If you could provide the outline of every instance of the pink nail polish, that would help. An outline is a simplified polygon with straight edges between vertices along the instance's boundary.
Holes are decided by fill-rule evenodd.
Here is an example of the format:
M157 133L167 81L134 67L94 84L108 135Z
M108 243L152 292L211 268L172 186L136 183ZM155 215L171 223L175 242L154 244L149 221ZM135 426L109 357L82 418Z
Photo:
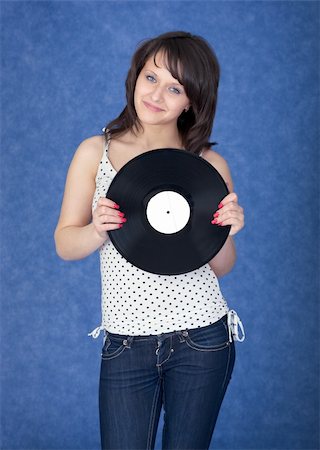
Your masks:
M223 204L220 202L218 206L219 209L223 207Z
M219 216L219 212L217 212L212 216L214 217L218 217Z
M213 219L215 220L211 221L212 224L216 224L217 223L217 219Z
M123 225L121 222L118 226L118 228L121 228Z
M123 221L121 222L126 222L128 220L125 218L120 219Z
M120 217L124 217L124 213L120 212L118 212L118 214Z
M113 207L117 209L119 209L119 205L115 203L114 203Z

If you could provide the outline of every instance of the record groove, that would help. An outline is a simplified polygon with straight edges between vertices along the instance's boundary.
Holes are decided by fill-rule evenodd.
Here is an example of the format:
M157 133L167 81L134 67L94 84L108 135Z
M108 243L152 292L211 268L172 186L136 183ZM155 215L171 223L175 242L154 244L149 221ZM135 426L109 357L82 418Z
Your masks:
M169 148L148 151L132 159L120 169L110 184L106 197L114 201L119 205L127 220L122 228L109 231L108 234L114 246L127 261L144 271L164 275L175 275L193 271L210 261L219 251L228 237L230 226L219 226L211 224L212 217L220 202L229 192L222 177L211 164L202 158L184 150Z

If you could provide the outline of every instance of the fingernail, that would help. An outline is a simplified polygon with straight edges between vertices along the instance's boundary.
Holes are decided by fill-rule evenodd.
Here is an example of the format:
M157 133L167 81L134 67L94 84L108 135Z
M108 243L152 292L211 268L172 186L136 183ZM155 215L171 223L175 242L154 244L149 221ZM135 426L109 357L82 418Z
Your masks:
M218 217L219 216L219 212L217 212L212 216L214 217Z
M128 220L125 218L120 219L123 221L121 222L126 222Z
M219 209L223 207L223 204L220 202L218 206Z
M118 228L120 228L124 225L120 223L118 226Z
M118 212L118 214L120 217L124 217L125 214L121 212Z
M217 223L217 219L215 219L211 221L212 224L216 224Z
M115 203L114 203L113 207L119 209L119 205Z

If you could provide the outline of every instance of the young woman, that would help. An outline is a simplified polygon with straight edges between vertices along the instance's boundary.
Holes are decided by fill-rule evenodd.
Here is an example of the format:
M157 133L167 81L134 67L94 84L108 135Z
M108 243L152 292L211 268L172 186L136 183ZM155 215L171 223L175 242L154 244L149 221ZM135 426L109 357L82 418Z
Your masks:
M244 213L233 190L232 178L226 160L210 148L209 140L216 108L219 74L219 65L214 52L203 38L183 32L171 32L143 42L134 54L126 82L127 105L118 118L106 125L103 136L94 136L85 140L79 145L68 172L61 212L55 235L57 253L62 259L73 260L83 258L100 248L102 292L102 324L90 334L96 337L104 330L99 394L102 449L153 449L162 405L164 409L163 449L208 449L218 414L233 369L235 357L234 340L238 336L228 319L238 317L234 311L230 311L219 287L218 278L231 271L236 259L235 245L232 237L244 227ZM199 155L215 167L224 179L230 192L221 202L217 211L212 211L212 226L231 226L230 234L221 250L209 263L191 272L173 276L152 274L137 268L123 258L110 241L107 232L126 226L125 205L117 205L105 195L114 176L131 159L145 152L160 148L178 148Z

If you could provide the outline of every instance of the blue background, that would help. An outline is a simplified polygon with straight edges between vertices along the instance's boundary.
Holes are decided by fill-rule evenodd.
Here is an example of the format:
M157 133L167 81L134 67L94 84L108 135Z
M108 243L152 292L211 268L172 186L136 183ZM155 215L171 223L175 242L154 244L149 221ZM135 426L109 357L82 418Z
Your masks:
M102 339L95 341L85 335L100 323L100 284L97 252L81 262L64 262L55 253L53 234L58 217L67 169L75 150L83 139L99 133L104 124L119 113L124 105L124 83L131 56L139 41L169 30L182 29L204 36L215 48L222 70L217 113L212 136L220 144L216 149L229 163L239 201L246 213L246 227L236 237L238 261L233 271L221 280L221 288L231 307L237 310L245 326L247 339L237 346L236 366L218 421L212 445L216 449L319 449L318 421L319 397L318 223L319 67L319 3L299 1L202 2L198 1L36 2L1 2L2 38L2 108L1 155L2 173L1 262L4 269L1 282L2 300L1 326L2 330L1 412L3 449L97 449L99 445L97 389ZM159 426L156 449L161 448L161 430Z

